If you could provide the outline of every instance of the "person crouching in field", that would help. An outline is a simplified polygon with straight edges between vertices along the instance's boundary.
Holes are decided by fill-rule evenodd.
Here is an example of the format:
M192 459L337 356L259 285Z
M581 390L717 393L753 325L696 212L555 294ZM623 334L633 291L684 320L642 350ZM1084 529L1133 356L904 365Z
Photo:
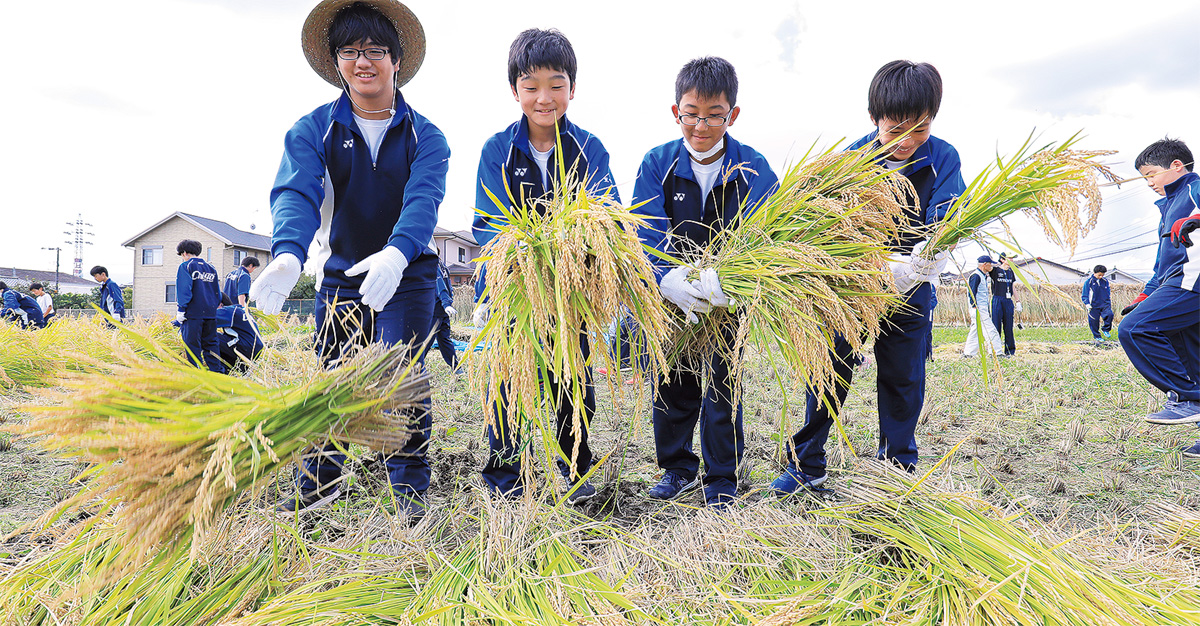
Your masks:
M21 328L29 328L33 329L45 327L40 307L35 299L27 295L8 288L6 283L0 281L0 319L13 321L19 324Z
M689 60L677 75L672 114L683 136L650 150L643 159L634 186L633 204L648 220L638 234L645 245L672 254L682 239L701 249L725 227L735 227L743 213L752 211L777 188L777 177L761 154L727 134L741 112L737 105L738 81L733 65L717 56ZM703 490L707 506L723 509L736 499L737 471L743 456L744 441L741 403L734 404L735 391L730 362L720 354L712 354L706 363L680 363L658 384L652 413L657 461L664 472L659 482L647 494L651 499L670 500L697 486L700 460L692 449L693 431L700 422L700 450L704 460ZM678 307L692 324L715 306L729 306L715 269L701 267L696 284L687 280L692 267L670 265L652 256L663 299ZM725 329L732 344L733 327ZM707 385L701 378L707 372Z
M577 185L586 181L591 196L609 196L620 202L609 164L610 157L600 140L565 117L576 87L577 58L568 39L558 30L525 29L509 46L508 77L510 88L523 113L520 119L485 142L477 169L476 208L487 213L475 215L472 232L480 246L485 245L497 235L496 225L503 224L505 218L487 192L503 199L506 188L517 199L532 207L551 196L555 184L566 183L559 178L560 166ZM583 418L578 443L572 427L574 408L567 386L550 376L543 387L556 411L557 441L565 457L573 463L559 462L559 470L567 486L566 502L578 504L595 497L595 487L582 478L591 468L593 458L588 443L588 426L595 412L596 402L590 367L584 379ZM490 451L481 477L491 493L510 498L522 496L520 431L503 406L497 406L494 424L486 428ZM483 328L490 316L490 306L482 299L486 286L486 262L480 267L476 290L477 307L473 315L473 325ZM581 334L579 347L585 358L591 353L587 334Z
M890 151L879 158L881 165L908 178L918 195L910 198L904 219L914 229L891 243L892 252L900 256L893 269L897 286L905 301L880 320L882 329L873 346L878 369L879 442L877 456L911 471L919 461L915 430L924 403L931 283L940 275L948 256L943 252L930 261L911 253L922 238L917 232L944 219L951 204L965 189L958 152L951 144L931 135L931 126L939 111L943 80L931 64L896 60L881 67L872 80L868 94L868 112L876 130L849 146L853 148L891 145ZM770 486L777 495L785 495L823 484L827 479L825 446L833 420L832 411L840 411L859 361L844 338L836 337L833 351L835 374L840 378L832 390L820 398L810 389L806 396L805 424L790 440L788 466Z
M302 30L302 45L311 68L341 92L340 97L302 117L286 134L284 155L271 194L273 260L263 269L248 294L267 315L277 313L299 278L311 244L316 242L316 351L324 366L331 368L369 343L420 345L430 334L434 304L437 252L430 246L444 192L450 150L442 132L407 103L400 90L419 70L425 55L425 34L415 15L397 0L324 0L311 10ZM430 469L425 451L432 426L428 399L412 415L411 435L403 448L385 459L393 499L384 504L411 523L425 516ZM293 513L328 505L341 496L344 456L332 442L306 453L294 493L277 504L277 511ZM424 368L423 355L418 348L410 353L415 369Z
M1088 307L1087 321L1096 345L1102 345L1104 341L1111 338L1110 334L1113 322L1113 312L1111 308L1109 279L1105 278L1107 268L1103 265L1096 265L1093 270L1093 275L1084 282L1081 293L1081 299L1084 305Z
M216 309L216 330L218 335L219 351L221 360L231 372L244 370L247 363L254 360L260 354L264 347L258 328L251 314L244 306L234 305L224 292L221 298L221 306Z
M176 277L177 313L175 321L179 322L182 337L189 361L198 366L206 366L212 372L225 373L227 368L220 359L216 328L216 311L221 299L221 295L217 272L209 263L199 257L202 251L202 244L194 240L184 239L177 246L177 254L184 259L178 268Z
M1191 234L1200 224L1200 177L1193 170L1193 155L1182 140L1163 139L1150 145L1135 159L1135 166L1151 188L1163 198L1156 202L1161 214L1158 250L1153 275L1118 326L1118 339L1135 369L1153 385L1166 393L1167 399L1163 409L1145 417L1146 421L1157 424L1179 424L1200 423L1200 247L1193 245ZM1200 441L1182 451L1186 457L1200 458Z
M40 283L35 282L30 285L30 292L35 299L42 313L43 319L43 326L49 325L55 315L52 296L46 292L44 286Z
M993 268L994 262L988 254L977 258L978 267L971 274L968 280L969 318L969 330L964 344L963 357L976 357L979 353L981 340L986 353L995 354L1002 345L1001 339L992 320L990 285L989 276Z

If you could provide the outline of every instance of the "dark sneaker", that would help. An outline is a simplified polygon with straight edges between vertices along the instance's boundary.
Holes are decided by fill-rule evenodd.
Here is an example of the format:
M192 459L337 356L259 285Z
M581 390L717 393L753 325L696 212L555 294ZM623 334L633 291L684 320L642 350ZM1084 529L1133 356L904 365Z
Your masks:
M796 468L793 464L789 464L782 473L771 483L770 488L776 495L781 497L796 493L803 488L814 490L827 480L827 475L815 476L809 475Z
M736 494L726 493L720 493L706 496L706 507L720 514L726 512L737 500Z
M391 515L405 518L410 525L414 525L426 516L427 506L424 492L405 494L395 494L393 500L389 501L385 507Z
M672 471L666 471L661 479L655 486L648 490L647 497L660 500L673 500L686 492L694 489L699 485L699 481L697 477L688 478Z
M577 483L572 482L570 477L569 470L565 470L559 469L567 486L568 492L565 497L566 503L572 505L582 504L596 496L597 492L595 488L589 481L583 480Z
M1185 458L1195 458L1200 459L1200 440L1189 447L1182 450L1182 456Z
M1180 400L1175 392L1171 391L1167 393L1167 401L1162 410L1146 416L1145 420L1150 423L1159 424L1177 424L1200 423L1200 401Z
M329 493L324 495L318 490L297 493L282 500L278 503L275 510L281 513L295 513L319 509L327 506L341 496L340 488L335 488Z

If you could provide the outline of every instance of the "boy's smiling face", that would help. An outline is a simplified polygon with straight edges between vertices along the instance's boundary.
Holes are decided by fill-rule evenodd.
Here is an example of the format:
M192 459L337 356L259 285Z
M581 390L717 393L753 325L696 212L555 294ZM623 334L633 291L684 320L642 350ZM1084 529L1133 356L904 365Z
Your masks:
M894 145L887 158L897 161L903 161L909 159L921 145L925 143L930 136L932 119L927 115L914 120L896 120L886 117L871 121L877 126L878 132L877 137L881 145L886 145L903 136L904 138Z
M556 122L564 115L573 96L575 87L571 82L566 72L542 67L521 75L512 89L515 98L529 122L530 126L553 132Z
M703 97L694 89L685 93L677 104L672 106L672 111L682 130L683 136L694 151L706 152L716 145L735 121L740 111L740 107L731 107L727 97L724 93L716 97ZM691 126L680 121L680 116L710 117L715 116L726 117L726 122L719 126L708 126L703 120Z
M1180 160L1176 159L1166 169L1160 166L1147 164L1142 166L1138 170L1141 175L1146 178L1147 183L1159 196L1165 196L1165 186L1170 184L1176 181L1186 173L1186 169Z
M373 110L391 107L394 88L394 77L400 66L399 61L393 62L391 54L385 55L383 59L375 61L366 58L365 54L360 53L354 61L336 58L338 68L343 80L355 102L364 109ZM357 41L345 47L361 50L383 47L368 39Z

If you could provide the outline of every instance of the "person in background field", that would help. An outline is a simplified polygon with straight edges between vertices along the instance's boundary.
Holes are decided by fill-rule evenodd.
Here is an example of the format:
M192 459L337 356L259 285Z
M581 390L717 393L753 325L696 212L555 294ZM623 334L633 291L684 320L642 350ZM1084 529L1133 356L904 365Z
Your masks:
M646 216L646 224L638 233L644 245L672 254L683 239L701 248L725 228L736 226L743 215L753 211L777 188L778 180L766 159L756 150L734 139L728 132L742 111L737 104L738 80L734 66L720 57L705 57L689 60L677 74L672 116L682 136L650 150L642 161L634 186L634 211ZM702 360L681 363L658 382L652 414L657 462L663 473L660 481L646 493L652 499L671 500L702 483L706 505L720 511L737 499L738 468L744 453L743 406L733 401L736 395L729 360L715 353ZM698 323L698 315L729 304L714 268L700 268L698 281L689 281L690 266L674 266L652 256L663 299L680 309L689 322ZM700 481L700 461L691 444L698 424L705 471ZM733 327L722 329L732 343ZM708 372L708 385L701 379Z
M1096 265L1093 270L1093 275L1084 281L1081 293L1081 298L1084 305L1088 307L1087 321L1096 345L1102 345L1104 341L1111 338L1110 334L1114 316L1111 308L1109 279L1105 278L1107 268L1103 265Z
M1146 421L1157 424L1179 424L1200 423L1200 247L1192 245L1191 234L1200 224L1200 177L1193 170L1193 155L1183 141L1164 139L1150 145L1135 159L1135 166L1153 190L1164 197L1156 202L1160 212L1159 243L1153 275L1118 326L1118 339L1135 369L1153 385L1164 392L1168 398L1162 409L1145 417ZM1184 457L1200 458L1199 441L1183 450Z
M977 258L978 267L968 278L969 320L970 327L964 346L963 357L976 357L979 353L982 334L983 349L989 354L994 354L1000 351L1002 343L994 325L990 309L992 298L989 292L990 284L990 275L994 262L987 254Z
M107 268L98 265L91 268L89 273L100 285L100 290L98 296L98 304L101 310L109 314L118 322L122 322L125 314L125 306L123 298L122 288L109 278ZM111 323L105 322L111 327Z
M577 58L569 41L560 31L536 29L522 31L509 47L508 78L512 95L523 111L520 119L486 141L479 161L476 190L477 213L472 224L474 237L481 247L493 239L505 218L487 192L504 198L506 189L529 206L540 204L559 181L560 165L577 184L587 181L589 194L619 199L610 168L608 152L597 138L564 116L576 89ZM567 486L566 502L573 505L593 498L597 490L582 477L590 471L592 460L587 427L596 410L594 386L590 368L585 374L581 432L577 442L573 427L574 401L554 377L545 380L545 394L556 409L557 437L561 451L570 464L560 460L559 470ZM494 425L486 428L491 453L482 472L485 485L493 494L513 498L522 496L520 433L511 428L505 407L497 407ZM477 305L472 317L474 326L483 327L490 317L490 307L485 298L487 264L482 263L476 285ZM590 353L590 344L586 332L581 334L579 348L586 359Z
M49 325L55 314L52 296L46 292L44 286L40 283L34 283L30 284L30 291L35 298L42 312L43 320L43 326Z
M1002 336L1004 341L1004 351L1002 356L1011 356L1015 354L1014 317L1016 312L1020 310L1020 302L1014 302L1013 298L1016 277L1014 271L1010 267L1010 259L1005 252L1001 252L999 258L999 267L993 268L991 273L992 285L991 317L998 334Z
M260 354L264 347L258 328L251 314L245 307L233 305L226 294L222 294L220 307L216 309L216 326L221 360L230 371L244 371L247 362L252 361Z
M873 346L878 368L877 396L879 423L877 456L913 472L919 459L915 430L924 403L931 285L940 275L949 256L943 251L930 260L914 253L922 240L919 231L944 219L951 204L965 190L959 155L952 145L931 135L931 127L940 109L943 80L931 64L896 61L883 65L872 80L868 93L868 113L877 130L849 146L853 149L868 146L892 146L878 163L907 177L918 194L910 199L904 219L914 230L890 243L896 257L892 269L899 292L904 295L904 305L891 310L881 321L882 330ZM788 467L770 486L776 494L784 495L820 486L827 480L825 446L833 420L832 412L840 410L847 395L858 360L843 337L836 337L833 353L835 370L841 381L822 398L809 389L806 399L805 426L791 438Z
M248 256L242 260L241 264L227 275L224 282L223 293L232 303L243 307L248 305L250 288L252 284L251 273L261 264L256 257Z
M203 248L199 241L184 239L177 246L177 254L184 260L177 269L176 284L177 303L178 311L175 319L180 325L180 329L188 360L198 367L205 366L211 371L225 374L226 368L221 360L216 330L216 310L222 299L216 270L199 256Z
M453 290L447 268L439 258L438 265L437 294L438 304L434 308L434 315L435 335L439 350L448 366L453 370L457 370L458 366L457 353L451 331L451 317L457 314L457 310L453 305Z
M284 153L270 196L273 224L272 259L252 285L249 296L265 314L277 314L299 278L311 244L316 243L312 264L316 271L315 350L324 366L331 368L370 343L417 345L410 353L416 370L425 367L420 346L432 329L438 254L430 244L445 191L450 149L442 131L408 104L400 88L416 74L425 56L425 34L417 17L397 0L322 0L309 14L302 29L302 47L313 71L341 91L339 97L302 117L286 134ZM410 524L424 517L431 470L425 453L433 422L428 399L411 412L411 435L402 450L384 458L392 495L383 505ZM277 511L292 513L326 506L344 494L342 477L345 455L331 442L305 454L294 494L277 503Z
M44 328L44 323L40 307L35 299L27 295L8 288L6 283L0 281L0 319L16 321L23 328Z

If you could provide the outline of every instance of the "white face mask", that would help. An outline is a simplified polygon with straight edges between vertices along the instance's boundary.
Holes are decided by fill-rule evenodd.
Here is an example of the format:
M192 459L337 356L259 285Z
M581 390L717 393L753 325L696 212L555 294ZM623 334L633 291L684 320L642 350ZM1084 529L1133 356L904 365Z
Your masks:
M687 150L693 159L699 162L703 161L717 154L724 148L725 139L723 135L721 138L712 148L705 152L697 152L685 139L684 144Z

